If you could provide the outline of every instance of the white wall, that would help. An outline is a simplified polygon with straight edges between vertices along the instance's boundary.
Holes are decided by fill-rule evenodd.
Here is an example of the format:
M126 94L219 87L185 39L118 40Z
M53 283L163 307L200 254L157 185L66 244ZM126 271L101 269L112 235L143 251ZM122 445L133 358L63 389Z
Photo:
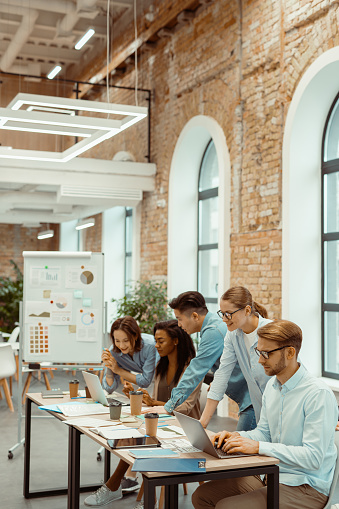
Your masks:
M200 115L193 118L186 124L178 139L172 159L169 183L168 224L168 294L170 299L185 291L197 289L197 265L198 183L200 164L208 142L212 138L215 145L219 168L219 292L220 296L229 286L230 258L229 240L230 236L230 208L229 204L230 174L230 161L224 133L216 121L210 117Z
M75 221L71 221L65 222L60 224L59 245L59 251L70 251L74 252L79 250L78 247L78 231L74 229L78 221L74 220Z
M335 47L323 54L308 68L297 87L290 105L286 121L283 146L283 219L282 274L282 317L296 322L303 329L303 345L301 353L302 360L309 370L318 377L321 373L321 148L324 126L329 109L339 90L339 48Z
M125 207L114 207L114 208L104 211L102 215L102 251L104 254L104 272L105 276L104 293L104 299L108 306L107 321L107 330L110 330L110 325L112 321L112 317L114 310L114 304L111 302L112 298L118 299L124 296L124 264L125 248L124 244L125 226Z

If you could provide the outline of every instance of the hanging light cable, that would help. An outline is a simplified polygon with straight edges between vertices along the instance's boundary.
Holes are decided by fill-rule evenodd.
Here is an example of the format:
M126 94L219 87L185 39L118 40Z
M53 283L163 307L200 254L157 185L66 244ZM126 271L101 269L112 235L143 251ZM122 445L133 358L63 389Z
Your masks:
M107 103L109 104L110 100L109 93L109 53L110 33L110 26L109 28L110 20L110 0L107 0L107 6L106 27L106 87ZM107 118L109 118L109 114L108 112Z
M136 0L134 0L134 23L135 43L135 103L137 107L138 105L138 61L137 52L138 48L137 43L137 15L136 4Z

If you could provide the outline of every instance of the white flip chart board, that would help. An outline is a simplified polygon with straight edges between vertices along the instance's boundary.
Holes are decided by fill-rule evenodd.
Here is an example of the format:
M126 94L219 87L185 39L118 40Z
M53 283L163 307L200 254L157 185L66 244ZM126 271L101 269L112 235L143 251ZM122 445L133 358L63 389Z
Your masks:
M30 362L79 363L96 363L101 361L104 332L104 291L103 254L87 252L43 252L23 251L24 261L24 274L23 319L24 331L23 360Z

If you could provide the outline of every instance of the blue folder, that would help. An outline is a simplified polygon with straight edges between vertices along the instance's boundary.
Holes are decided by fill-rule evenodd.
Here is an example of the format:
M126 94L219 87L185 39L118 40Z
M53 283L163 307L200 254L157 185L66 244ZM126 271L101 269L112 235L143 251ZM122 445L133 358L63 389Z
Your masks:
M131 470L139 472L157 472L180 473L206 473L206 458L144 458L142 459L136 459Z

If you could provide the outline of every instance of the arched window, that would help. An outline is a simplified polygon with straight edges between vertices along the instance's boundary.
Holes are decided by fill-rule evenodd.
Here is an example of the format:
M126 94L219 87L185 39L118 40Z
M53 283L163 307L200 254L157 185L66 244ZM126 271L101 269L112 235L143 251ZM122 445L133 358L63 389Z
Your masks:
M212 140L210 140L203 155L200 168L198 190L198 268L198 289L204 296L207 304L210 311L217 311L218 307L218 199L219 173L216 149Z
M339 93L330 109L325 126L322 150L322 353L322 368L323 376L339 379Z
M125 294L127 295L129 292L132 279L132 254L133 232L133 209L127 206L125 209L125 275L124 279L125 283Z

